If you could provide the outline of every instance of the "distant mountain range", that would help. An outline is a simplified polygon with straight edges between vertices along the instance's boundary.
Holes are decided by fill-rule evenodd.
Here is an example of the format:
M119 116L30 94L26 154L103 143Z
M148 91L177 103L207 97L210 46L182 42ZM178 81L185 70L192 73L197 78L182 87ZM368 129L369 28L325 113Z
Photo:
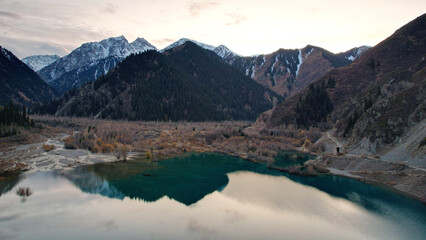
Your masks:
M75 87L77 88L88 82L92 82L96 79L105 74L125 58L131 54L139 53L156 48L144 39L140 37L130 44L124 36L105 39L99 42L92 42L84 44L67 55L47 66L41 69L38 73L46 82L57 90L61 94Z
M299 50L286 50L282 49L270 54L248 57L240 56L223 45L216 47L186 38L182 38L159 51L164 52L182 45L189 41L194 43L203 48L214 52L229 64L268 88L285 97L290 95L294 91L303 87L330 70L350 63L366 51L368 47L355 48L341 54L334 54L318 47L309 46ZM47 56L31 56L22 60L37 71L41 77L61 94L75 87L78 88L88 82L92 82L109 71L130 54L143 52L149 50L157 50L154 46L142 38L138 38L130 44L123 36L106 39L101 41L84 44L59 60L48 64ZM301 75L297 74L300 67Z
M69 116L92 117L116 119L177 121L181 120L196 121L219 120L253 120L263 111L269 109L282 100L280 96L267 88L260 85L231 66L222 61L220 57L211 51L204 49L189 40L182 44L161 52L153 51L148 51L141 54L129 56L115 68L92 83L82 87L81 89L68 92L61 98L49 104L35 110L40 113L53 113L60 116Z
M302 49L286 50L288 49L280 49L274 53L249 57L242 57L225 50L224 59L227 63L236 68L246 75L251 77L261 84L269 88L279 94L285 97L290 96L292 92L299 90L329 71L336 68L348 65L354 60L360 57L369 47L365 47L355 48L343 53L335 54L318 47L308 45Z
M426 13L401 28L388 38L366 52L360 58L349 65L331 71L314 81L309 87L305 87L272 110L264 113L259 117L257 126L272 128L284 125L296 125L300 127L328 125L337 129L336 135L350 137L350 143L357 145L360 152L365 151L374 153L391 149L385 147L401 147L397 152L403 156L414 156L419 149L419 142L424 141L424 134L426 102L426 29ZM328 98L331 102L332 108L327 108ZM343 54L347 60L354 55L348 56ZM424 160L424 154L419 158ZM352 52L364 51L360 49ZM403 155L408 151L409 155Z
M38 76L35 72L22 62L9 51L6 49L0 46L0 105L8 104L11 101L28 106L38 103L50 101L54 99L57 95L55 91Z
M22 59L21 61L23 62L29 67L36 72L47 66L51 64L61 58L57 55L36 55L34 56L30 56Z

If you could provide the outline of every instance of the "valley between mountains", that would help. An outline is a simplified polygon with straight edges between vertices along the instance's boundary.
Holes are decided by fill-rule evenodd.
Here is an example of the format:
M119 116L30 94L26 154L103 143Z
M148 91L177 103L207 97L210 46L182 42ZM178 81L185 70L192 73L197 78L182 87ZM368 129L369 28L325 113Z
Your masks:
M214 152L230 155L254 162L267 164L269 168L295 175L310 176L325 174L343 175L365 182L382 185L426 202L426 28L426 14L412 20L374 47L360 46L341 53L333 53L320 47L309 45L300 49L279 49L272 53L253 56L241 56L222 45L217 47L184 38L163 49L159 49L141 37L130 43L122 36L83 44L64 57L44 55L30 56L20 60L7 49L0 47L0 105L0 131L0 171L4 173L27 170L65 169L101 161L125 160L137 152L154 161L195 152ZM279 155L288 150L313 154L316 158L297 165L298 154L287 156L296 163L289 166L278 165ZM62 161L51 161L53 155L65 156Z

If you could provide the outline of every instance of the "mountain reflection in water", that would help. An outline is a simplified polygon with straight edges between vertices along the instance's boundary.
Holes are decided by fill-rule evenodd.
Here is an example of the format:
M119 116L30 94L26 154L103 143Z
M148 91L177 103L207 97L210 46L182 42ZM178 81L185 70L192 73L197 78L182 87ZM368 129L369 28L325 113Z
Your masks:
M148 162L142 159L83 167L66 172L40 172L23 175L7 184L0 199L0 239L50 239L56 235L63 239L269 239L426 239L426 205L387 190L345 178L329 176L311 177L288 176L280 172L270 170L263 164L256 164L236 158L215 154L191 154L186 156L154 162ZM34 193L23 203L15 192L20 187L29 187Z

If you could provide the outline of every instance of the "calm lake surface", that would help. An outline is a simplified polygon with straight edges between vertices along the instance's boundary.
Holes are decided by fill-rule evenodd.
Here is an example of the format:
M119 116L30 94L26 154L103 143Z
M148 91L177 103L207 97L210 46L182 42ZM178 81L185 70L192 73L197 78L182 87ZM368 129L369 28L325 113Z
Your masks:
M229 156L214 154L191 154L186 156L154 162L138 159L130 161L95 165L66 172L40 172L22 175L0 184L0 239L405 239L426 239L426 206L419 202L384 189L345 178L332 176L310 177L289 176L283 173L267 169L265 165L253 163ZM16 194L19 187L29 187L33 193L28 198ZM285 153L277 163L283 166L288 165Z

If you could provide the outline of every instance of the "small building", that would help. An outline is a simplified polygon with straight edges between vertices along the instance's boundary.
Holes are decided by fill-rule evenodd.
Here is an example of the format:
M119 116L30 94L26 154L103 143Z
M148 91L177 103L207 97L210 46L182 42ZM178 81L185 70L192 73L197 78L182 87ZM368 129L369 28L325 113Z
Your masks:
M337 155L343 154L343 146L336 146L334 150L334 154Z

